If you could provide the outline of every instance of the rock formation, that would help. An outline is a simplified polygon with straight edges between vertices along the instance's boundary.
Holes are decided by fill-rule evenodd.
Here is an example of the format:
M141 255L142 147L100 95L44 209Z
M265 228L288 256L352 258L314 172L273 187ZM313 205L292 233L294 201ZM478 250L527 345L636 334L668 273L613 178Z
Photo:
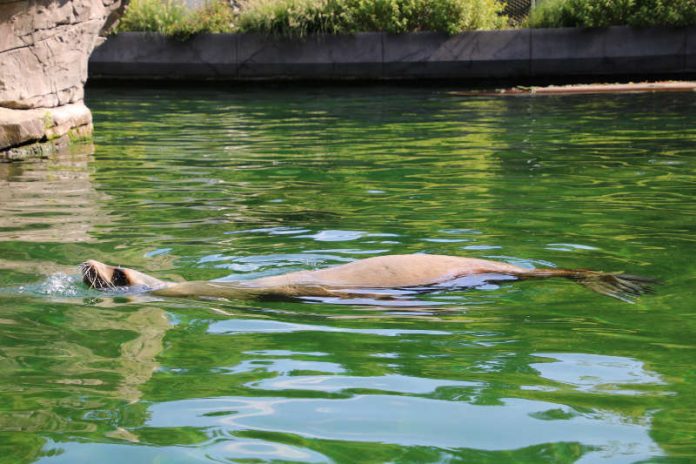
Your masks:
M101 42L100 33L112 24L120 12L123 0L0 0L0 159L13 159L45 154L64 144L71 138L81 138L89 135L92 129L91 114L83 102L84 87L87 77L88 60L93 48Z

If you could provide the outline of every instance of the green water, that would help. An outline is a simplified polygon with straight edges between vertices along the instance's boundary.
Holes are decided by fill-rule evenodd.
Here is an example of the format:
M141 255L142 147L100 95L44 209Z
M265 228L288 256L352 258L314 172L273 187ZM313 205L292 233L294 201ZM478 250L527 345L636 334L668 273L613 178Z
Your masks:
M378 88L193 90L91 88L87 94L96 124L94 144L75 146L72 153L41 162L0 166L0 463L423 462L522 463L687 463L696 461L696 262L696 94L513 98L459 97L443 89ZM657 292L628 305L562 280L486 283L421 296L405 305L366 301L238 301L148 298L90 292L76 280L75 265L88 257L133 267L170 279L239 279L328 266L377 255L417 251L487 258L528 266L613 270L658 277L664 281Z

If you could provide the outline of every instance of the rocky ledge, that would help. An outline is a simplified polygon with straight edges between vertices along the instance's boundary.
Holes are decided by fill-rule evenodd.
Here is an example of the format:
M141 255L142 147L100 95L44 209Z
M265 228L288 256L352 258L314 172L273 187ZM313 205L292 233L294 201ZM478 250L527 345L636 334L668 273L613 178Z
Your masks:
M100 33L113 22L120 12L122 0L0 0L0 160L19 159L31 156L43 156L65 145L69 138L90 136L92 126L90 113L83 101L89 55L101 41Z
M31 157L45 157L66 147L70 142L88 138L92 132L92 120L90 110L81 102L63 105L53 108L39 108L23 110L0 108L0 147L4 147L0 152L0 161L12 161L25 159Z

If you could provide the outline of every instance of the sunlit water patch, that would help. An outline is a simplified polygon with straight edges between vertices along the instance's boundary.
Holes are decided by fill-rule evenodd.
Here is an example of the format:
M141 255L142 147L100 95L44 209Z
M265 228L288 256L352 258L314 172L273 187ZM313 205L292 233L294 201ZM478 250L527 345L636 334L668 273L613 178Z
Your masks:
M302 324L265 320L229 320L217 322L209 326L208 332L218 334L259 333L271 333L278 332L282 333L297 332L337 332L375 335L391 337L409 334L444 335L448 332L433 330L409 329L365 329Z
M251 429L295 434L314 439L397 444L403 446L424 446L440 448L474 448L489 451L518 450L555 442L583 444L588 449L576 462L608 462L631 463L661 454L661 449L649 438L647 424L631 423L607 411L588 414L558 404L515 399L502 399L498 406L483 406L420 398L376 395L359 395L348 399L229 398L205 399L160 404L150 409L149 425L153 427L168 427L174 424L200 428L220 428L231 432Z
M639 394L634 389L626 389L627 386L648 385L663 385L664 383L660 376L647 370L643 362L629 358L589 354L571 353L536 354L549 360L547 362L529 364L544 378L568 385L585 392L599 392L617 394Z

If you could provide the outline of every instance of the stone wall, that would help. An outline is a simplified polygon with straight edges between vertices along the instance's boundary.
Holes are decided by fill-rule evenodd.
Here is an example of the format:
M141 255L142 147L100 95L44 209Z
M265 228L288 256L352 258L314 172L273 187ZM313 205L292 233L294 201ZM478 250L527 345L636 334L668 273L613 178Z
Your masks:
M83 137L91 133L91 115L83 102L89 56L101 39L100 34L105 27L111 24L120 12L121 0L0 0L0 159L16 158L45 153L52 150L68 137Z

